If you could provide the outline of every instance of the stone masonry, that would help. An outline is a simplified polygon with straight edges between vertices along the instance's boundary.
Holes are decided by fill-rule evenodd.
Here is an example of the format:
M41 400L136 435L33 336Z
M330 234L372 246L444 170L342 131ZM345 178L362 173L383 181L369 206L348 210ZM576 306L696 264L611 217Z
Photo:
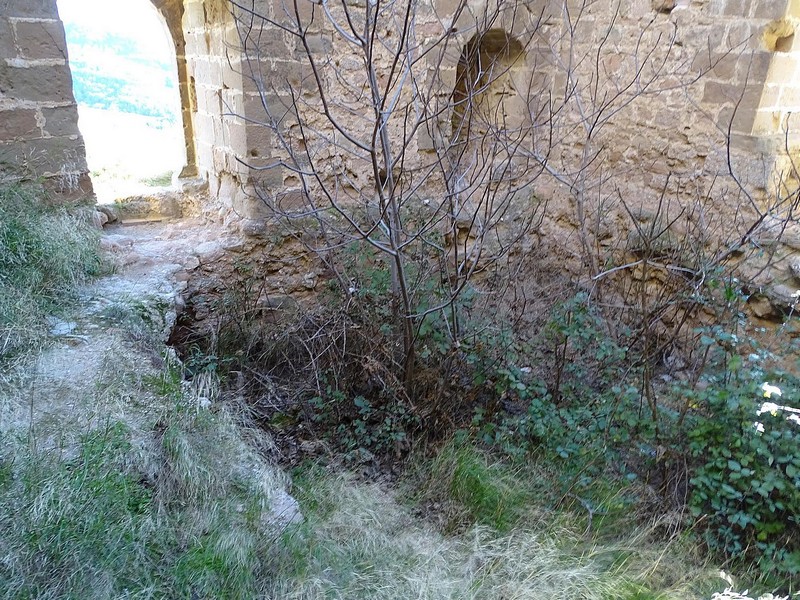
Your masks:
M490 24L473 17L500 3L481 0L418 0L414 33L429 70L418 79L436 93L442 129L454 124L446 105L459 95L459 64L465 48L486 33L516 43L510 80L527 76L534 92L530 101L564 105L557 113L563 131L550 147L549 163L565 172L587 156L585 132L565 127L582 109L568 93L570 81L581 80L585 95L621 94L590 143L603 152L591 165L598 181L590 199L574 198L574 185L542 178L536 194L563 198L551 204L543 229L567 231L579 227L575 203L596 223L590 243L601 246L624 235L626 215L611 200L621 197L645 216L664 194L685 206L699 198L720 215L720 227L734 228L745 204L767 207L780 194L797 186L791 158L800 141L800 42L795 32L800 23L800 0L530 0L504 4ZM314 55L345 78L358 76L358 64L318 3L305 0L254 0L236 4L226 0L150 0L164 19L176 48L187 158L183 176L206 179L220 217L251 232L265 228L262 202L252 193L255 182L273 196L290 195L301 189L297 174L286 168L278 137L293 129L292 89L311 107L318 92L305 55ZM70 198L91 193L72 90L63 30L54 0L0 0L0 166L13 176L44 175L58 193ZM325 163L348 172L352 181L368 190L372 171L331 148ZM243 37L241 6L265 16L272 25L250 38ZM427 127L419 130L411 143L421 162L436 149L436 132ZM613 188L603 189L603 172L619 173ZM305 49L292 32L301 25L308 28ZM525 112L525 107L506 105L508 118ZM568 54L584 58L573 65L564 66ZM333 95L339 83L326 71ZM636 71L646 54L648 68Z
M87 169L83 141L77 125L77 109L73 94L63 26L58 17L55 0L0 0L0 173L7 177L44 176L56 197L72 200L92 195L92 188Z
M746 177L765 190L785 140L784 132L788 126L791 146L795 144L794 122L800 108L800 44L795 41L795 29L800 19L800 0L624 0L618 3L615 52L626 53L625 37L636 43L635 32L645 27L675 28L683 57L693 59L696 71L705 73L693 90L697 95L686 100L666 93L631 112L618 137L628 143L620 155L638 154L646 162L670 144L670 154L705 159L713 129L726 131L730 124L736 153L741 152L745 163L760 163L759 172L750 167ZM278 30L268 37L259 63L262 88L253 85L246 61L242 61L240 42L227 0L151 0L166 22L176 47L187 152L186 175L200 174L211 181L211 192L246 217L253 211L241 193L251 171L241 162L257 167L270 161L271 145L270 134L258 126L264 116L264 104L280 102L280 88L271 84L289 77L300 83L302 68L291 39ZM62 179L66 190L72 184L77 192L90 192L69 72L66 47L55 0L0 0L0 157L7 166ZM582 25L586 44L597 42L591 35L601 32L615 2L592 3ZM459 6L454 0L437 0L431 14L442 20ZM452 86L459 49L455 47L449 64L443 64L439 75ZM255 4L256 9L270 15L286 11L285 1ZM288 173L258 172L273 184L282 184ZM646 180L672 166L676 159L669 157L651 173L641 175ZM330 35L321 32L316 41L323 52L331 48ZM299 0L300 13L313 14L313 3ZM420 37L431 34L433 21L421 28ZM531 0L531 13L536 14L544 3ZM420 132L420 149L430 142Z

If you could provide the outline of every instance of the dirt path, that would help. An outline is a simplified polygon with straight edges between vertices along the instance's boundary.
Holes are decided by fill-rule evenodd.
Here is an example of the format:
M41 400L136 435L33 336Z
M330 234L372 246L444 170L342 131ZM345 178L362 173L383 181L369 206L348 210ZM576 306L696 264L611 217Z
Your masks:
M104 230L101 245L117 267L113 274L100 278L81 291L78 304L64 317L50 319L50 341L39 353L20 360L13 371L0 374L0 444L22 439L42 450L72 457L80 436L105 424L123 422L130 430L135 450L157 469L160 454L159 423L184 415L197 415L208 410L218 439L226 440L223 460L230 461L230 470L243 471L269 499L268 521L282 523L301 519L297 502L286 493L286 476L271 465L246 440L226 406L209 397L207 381L201 398L196 381L175 381L169 373L180 372L180 361L165 343L184 304L183 294L193 270L237 240L223 235L196 219L183 219L178 221L109 226ZM269 441L259 440L264 447Z
M113 226L104 231L102 245L116 265L115 274L101 278L81 291L79 303L64 319L50 319L52 341L36 359L17 369L14 394L7 398L0 415L0 432L22 428L34 428L40 436L56 441L68 430L82 431L105 419L116 418L137 422L137 408L147 412L147 406L130 406L120 388L120 374L137 379L154 375L163 364L160 345L165 340L183 302L182 295L190 269L197 261L195 251L213 235L197 221L181 221L172 223L155 223L132 226Z

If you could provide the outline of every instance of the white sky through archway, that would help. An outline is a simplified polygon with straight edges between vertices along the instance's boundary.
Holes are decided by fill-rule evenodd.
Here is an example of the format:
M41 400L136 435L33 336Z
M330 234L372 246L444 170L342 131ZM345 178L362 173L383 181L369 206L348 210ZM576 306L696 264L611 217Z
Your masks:
M154 188L169 185L173 175L186 163L174 46L165 22L149 0L57 0L59 15L65 27L75 97L78 103L79 125L86 145L87 159L98 202L111 202L124 197L149 193Z
M58 0L58 9L62 21L66 23L79 23L100 32L122 35L131 35L134 31L145 36L147 44L141 49L156 56L173 51L166 37L162 32L163 26L150 0Z

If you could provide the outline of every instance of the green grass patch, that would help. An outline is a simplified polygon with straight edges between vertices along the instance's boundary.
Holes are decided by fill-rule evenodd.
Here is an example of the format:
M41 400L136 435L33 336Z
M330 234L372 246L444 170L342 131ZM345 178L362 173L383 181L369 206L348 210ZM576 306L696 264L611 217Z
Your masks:
M149 187L167 187L171 186L173 173L172 171L167 171L160 174L145 178L142 179L142 183Z
M430 461L425 462L414 478L412 497L427 504L435 504L446 518L445 530L456 531L472 525L479 525L489 527L499 532L507 532L526 518L532 510L539 510L545 503L536 500L536 491L524 471L494 458L487 453L480 450L467 439L447 443Z
M66 208L49 206L41 189L31 185L3 184L0 188L0 303L0 359L18 350L44 331L46 325L45 316L59 312L74 299L76 288L89 278L102 272L104 265L98 251L99 232L92 225L85 214L69 212Z
M615 540L600 543L570 525L568 514L543 514L530 493L530 482L515 484L511 479L526 474L507 470L483 452L464 444L448 446L446 458L434 458L426 471L434 475L425 481L416 476L413 486L435 487L436 495L427 489L418 489L422 502L409 504L390 488L312 465L299 468L294 475L294 493L300 502L307 521L287 531L273 561L274 577L268 598L337 598L383 600L407 598L446 599L485 599L508 598L578 600L674 600L710 597L700 586L709 579L707 571L679 546L661 543L650 530L633 530ZM457 511L461 527L459 531L444 530L430 509L435 500L436 510ZM506 506L506 518L488 507L493 500ZM454 467L454 474L442 481L446 467ZM496 529L497 522L505 524L506 532Z
M262 516L269 504L263 493L245 482L249 471L240 465L241 453L230 448L229 431L214 414L201 420L175 412L163 434L155 430L155 445L136 442L132 432L119 423L83 435L76 447L41 451L31 437L4 444L0 457L0 598L221 598L244 599L259 597L270 578L265 567L278 533Z

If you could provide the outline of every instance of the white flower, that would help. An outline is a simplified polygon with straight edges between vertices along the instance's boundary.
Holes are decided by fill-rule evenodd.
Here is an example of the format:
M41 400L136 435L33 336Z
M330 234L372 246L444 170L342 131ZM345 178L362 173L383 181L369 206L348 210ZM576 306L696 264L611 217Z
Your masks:
M774 403L770 402L766 402L762 404L757 412L757 416L765 413L769 413L773 416L777 416L777 412L782 408L780 406Z
M773 394L777 396L782 396L782 392L780 388L776 386L771 385L767 382L764 382L761 387L763 394L764 398L771 398Z

